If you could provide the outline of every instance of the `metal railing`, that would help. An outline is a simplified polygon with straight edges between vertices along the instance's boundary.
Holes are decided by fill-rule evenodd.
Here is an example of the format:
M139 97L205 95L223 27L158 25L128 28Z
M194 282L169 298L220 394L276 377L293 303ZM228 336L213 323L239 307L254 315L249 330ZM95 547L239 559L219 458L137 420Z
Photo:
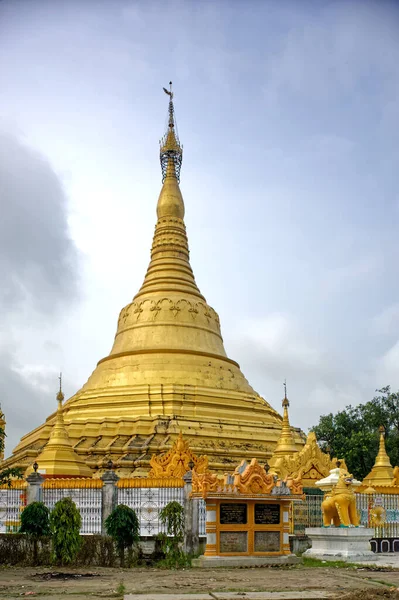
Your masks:
M0 486L0 533L15 533L19 530L20 524L20 515L26 504L26 483L22 481L13 481L11 487L5 486Z

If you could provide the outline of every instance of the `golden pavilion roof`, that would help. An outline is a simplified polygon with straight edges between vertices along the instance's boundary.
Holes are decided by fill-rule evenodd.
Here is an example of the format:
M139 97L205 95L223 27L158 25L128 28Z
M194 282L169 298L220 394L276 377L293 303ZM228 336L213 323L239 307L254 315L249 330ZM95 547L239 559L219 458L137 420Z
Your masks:
M314 487L317 481L328 476L331 470L340 467L347 470L344 459L331 458L329 453L323 452L318 443L315 432L310 432L307 437L305 445L297 451L290 454L281 454L276 456L276 451L269 462L273 470L283 479L301 480L304 487Z
M163 182L157 205L157 219L151 250L151 258L143 283L134 298L120 312L114 341L110 354L100 360L85 385L65 403L62 410L63 420L74 450L96 474L100 474L105 463L111 458L120 476L128 477L148 474L151 455L168 451L181 431L195 454L208 456L210 467L222 471L243 459L268 460L281 434L282 418L249 384L236 362L227 356L223 342L218 314L207 302L198 287L190 264L188 243L184 218L185 207L179 183L182 160L182 148L176 131L172 89L164 91L169 95L168 126L159 148ZM48 441L57 416L53 414L41 425L24 436L5 465L26 467L33 462ZM303 444L301 436L295 429L293 442L299 450Z

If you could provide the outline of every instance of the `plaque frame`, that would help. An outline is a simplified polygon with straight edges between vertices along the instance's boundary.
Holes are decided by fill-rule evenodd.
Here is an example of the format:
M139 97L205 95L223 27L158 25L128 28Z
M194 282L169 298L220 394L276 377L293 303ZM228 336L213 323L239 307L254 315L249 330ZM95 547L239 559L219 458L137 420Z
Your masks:
M244 499L240 498L235 499L219 498L214 500L216 511L216 541L215 554L221 556L277 556L290 553L288 541L289 515L291 501L287 500L259 498ZM220 521L220 504L247 504L247 524L222 524ZM221 552L220 533L224 531L229 532L247 532L247 552ZM261 551L255 552L255 532L262 531L279 532L280 538L280 550L271 552ZM280 519L278 524L255 524L255 504L267 504L280 506Z

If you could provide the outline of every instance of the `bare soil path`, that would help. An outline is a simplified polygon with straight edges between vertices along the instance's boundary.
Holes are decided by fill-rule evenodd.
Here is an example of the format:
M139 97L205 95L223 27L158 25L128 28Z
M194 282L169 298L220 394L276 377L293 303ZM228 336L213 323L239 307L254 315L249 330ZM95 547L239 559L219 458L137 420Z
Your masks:
M153 568L112 569L100 568L75 569L0 567L0 599L8 598L43 596L47 600L53 600L67 597L72 600L115 598L122 598L124 594L135 594L156 593L161 594L186 593L237 592L237 598L246 598L243 593L273 591L283 591L326 590L335 592L337 598L344 598L348 592L361 592L360 595L352 595L353 600L357 598L364 600L385 597L395 600L399 595L390 590L399 588L399 570L379 570L364 568L345 568L329 567L309 568L299 565L287 567L216 569L188 569L176 571L169 571Z

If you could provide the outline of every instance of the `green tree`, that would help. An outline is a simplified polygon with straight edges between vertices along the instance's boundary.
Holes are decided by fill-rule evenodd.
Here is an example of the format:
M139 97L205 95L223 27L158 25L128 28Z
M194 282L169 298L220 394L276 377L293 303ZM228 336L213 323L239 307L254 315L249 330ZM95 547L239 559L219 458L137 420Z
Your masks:
M81 515L75 504L70 497L66 497L56 503L50 515L50 526L53 539L53 559L59 564L64 565L72 563L75 559L81 545L80 529L81 527Z
M115 540L120 556L121 566L124 567L124 562L125 548L130 548L140 540L140 524L137 516L134 510L125 505L118 505L107 518L105 522L106 533Z
M377 391L378 395L368 402L355 407L349 406L335 414L331 413L320 418L319 424L312 428L316 435L321 446L324 450L328 449L332 456L344 458L350 472L356 477L361 480L369 473L374 464L379 445L379 433L378 429L381 424L385 427L385 440L387 452L390 457L392 466L399 464L399 392L392 393L389 386Z
M38 541L40 537L51 535L49 519L49 509L41 502L34 502L25 507L25 508L21 514L21 522L20 533L24 533L33 539L33 559L35 564L37 563L38 555Z
M185 522L185 518L184 509L182 505L176 501L170 501L159 513L160 520L166 527L166 534L162 533L157 536L161 544L161 549L165 556L164 565L169 568L176 568L188 566L190 563L190 559L184 552L182 548L182 544L184 540Z

